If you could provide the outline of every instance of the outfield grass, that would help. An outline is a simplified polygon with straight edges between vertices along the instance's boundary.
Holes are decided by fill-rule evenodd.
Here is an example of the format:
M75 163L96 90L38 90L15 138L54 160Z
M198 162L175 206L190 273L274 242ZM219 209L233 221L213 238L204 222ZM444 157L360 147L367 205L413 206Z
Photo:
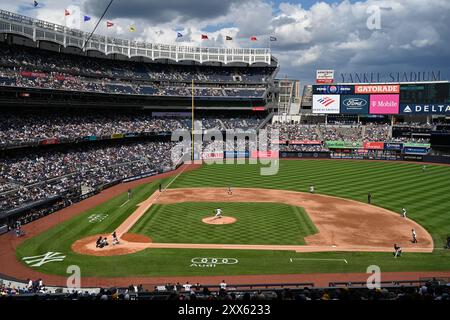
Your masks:
M68 265L75 264L82 267L82 276L183 275L303 273L320 272L365 272L368 265L375 264L380 266L383 271L431 271L450 270L450 251L438 250L431 254L407 253L400 259L394 259L390 253L303 253L264 251L152 249L126 256L108 257L83 256L72 252L69 247L75 240L94 234L112 232L135 209L137 204L150 196L157 188L159 181L137 188L131 201L121 207L128 197L124 194L59 225L40 235L24 242L17 250L18 258L42 254L48 251L58 251L68 255L63 263L50 263L39 267L39 271L64 275ZM191 187L252 187L307 191L310 184L316 185L316 192L366 202L368 191L373 193L373 204L399 212L403 206L407 208L410 217L420 223L430 232L438 249L442 248L445 239L450 233L450 167L436 166L428 166L427 172L422 172L421 165L405 163L358 161L300 160L302 161L281 161L279 173L275 176L259 176L260 167L256 165L207 165L198 170L184 173L172 184L170 188ZM238 257L239 264L206 269L190 268L190 260L195 257L212 257ZM289 262L290 257L347 259L348 264L337 262L302 261ZM89 223L87 217L93 213L109 213L108 219L96 224ZM174 225L166 222L166 230L170 233ZM142 222L142 230L148 227ZM166 183L173 178L169 178L162 182Z
M317 233L317 230L303 209L295 206L273 203L235 203L187 202L163 205L154 205L133 227L129 232L144 234L148 236L156 242L175 243L205 243L228 244L261 244L284 245L305 245L304 237ZM236 218L237 222L226 225L209 225L202 222L202 218L213 216L215 208L221 208L224 215Z

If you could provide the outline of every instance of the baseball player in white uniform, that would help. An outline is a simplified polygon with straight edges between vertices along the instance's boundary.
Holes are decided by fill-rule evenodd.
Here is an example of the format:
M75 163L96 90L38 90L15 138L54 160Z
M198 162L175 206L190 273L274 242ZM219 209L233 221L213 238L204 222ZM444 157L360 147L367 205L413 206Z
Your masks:
M404 208L402 208L402 214L403 218L407 218L407 210Z
M217 219L218 219L222 217L222 211L219 207L218 209L216 209L215 213L216 211L216 213L214 218Z
M416 243L418 242L417 239L417 235L415 229L412 229L412 243Z

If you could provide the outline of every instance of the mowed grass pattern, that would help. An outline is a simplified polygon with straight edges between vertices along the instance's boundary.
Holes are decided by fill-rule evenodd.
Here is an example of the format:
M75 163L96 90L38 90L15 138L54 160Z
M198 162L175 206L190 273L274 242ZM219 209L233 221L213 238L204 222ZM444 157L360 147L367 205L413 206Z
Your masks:
M154 205L129 232L144 234L152 238L155 242L176 243L204 243L227 244L265 244L288 245L305 245L304 237L316 233L317 230L302 208L283 204L271 203L208 203L187 202L163 205ZM213 216L216 208L221 208L224 215L236 218L237 222L226 225L209 225L202 222L203 218Z
M310 185L315 184L316 193L326 194L366 202L368 192L372 193L372 204L400 213L402 207L406 208L409 216L427 229L432 236L436 247L442 248L446 238L450 233L450 167L444 166L428 166L426 171L422 172L422 165L414 163L376 162L367 161L293 160L281 160L278 174L271 176L261 176L259 165L205 165L199 170L188 172L182 175L172 184L170 188L203 187L237 187L281 189L307 192Z
M250 187L307 191L310 184L314 184L318 193L327 194L367 202L367 191L372 191L374 204L398 212L404 205L408 210L409 216L424 226L433 236L437 250L432 253L405 253L401 259L394 259L392 253L346 252L300 253L285 251L174 249L148 249L131 255L107 257L86 256L74 253L70 248L74 241L90 235L113 232L136 208L138 204L148 198L158 187L160 181L134 188L132 200L122 206L127 199L126 193L89 210L26 241L17 248L17 257L21 261L21 257L39 255L49 251L63 252L67 257L62 263L48 263L36 269L41 272L66 276L67 266L76 265L82 267L82 276L108 276L113 277L139 275L145 276L194 275L224 275L341 272L366 272L368 265L378 265L383 272L394 271L450 271L450 250L442 250L445 238L450 232L450 167L438 166L428 166L427 172L422 172L422 165L411 163L357 161L302 160L297 161L281 161L279 173L274 176L261 176L259 165L207 165L196 171L187 172L177 178L171 187L228 187ZM239 264L206 269L189 268L192 257L233 257L239 259ZM94 213L107 213L109 217L100 223L88 223L88 216ZM348 265L343 262L306 260L290 262L291 257L314 259L347 259ZM171 230L174 226L165 220L164 232L171 232L178 237L179 233ZM174 177L162 180L163 185L167 185ZM197 232L190 232L189 237L196 236ZM278 236L283 237L283 229Z

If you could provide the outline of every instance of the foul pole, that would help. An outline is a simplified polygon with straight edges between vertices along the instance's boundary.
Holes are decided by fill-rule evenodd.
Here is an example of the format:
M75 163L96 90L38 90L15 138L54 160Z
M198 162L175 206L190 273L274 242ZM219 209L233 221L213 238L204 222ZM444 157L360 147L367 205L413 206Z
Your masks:
M193 163L195 159L194 154L194 97L195 93L194 86L194 79L192 79L191 93L192 97L191 102L191 122L192 120L191 127L191 139L192 153L191 155L192 161Z

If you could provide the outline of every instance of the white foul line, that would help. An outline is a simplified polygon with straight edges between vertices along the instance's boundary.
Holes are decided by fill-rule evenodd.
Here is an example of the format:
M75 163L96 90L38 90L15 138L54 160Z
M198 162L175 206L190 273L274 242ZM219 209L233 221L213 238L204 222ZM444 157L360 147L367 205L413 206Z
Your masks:
M312 258L290 258L290 262L293 262L293 260L301 260L318 261L342 261L348 264L348 261L345 259L328 259Z
M130 201L129 199L126 201L121 205L119 206L122 207Z

